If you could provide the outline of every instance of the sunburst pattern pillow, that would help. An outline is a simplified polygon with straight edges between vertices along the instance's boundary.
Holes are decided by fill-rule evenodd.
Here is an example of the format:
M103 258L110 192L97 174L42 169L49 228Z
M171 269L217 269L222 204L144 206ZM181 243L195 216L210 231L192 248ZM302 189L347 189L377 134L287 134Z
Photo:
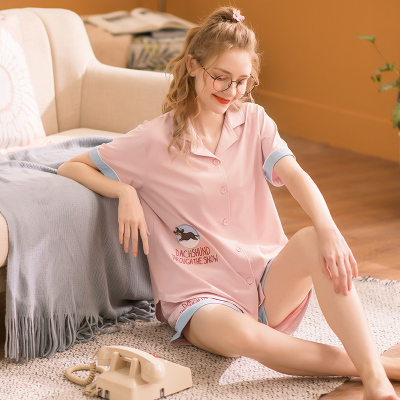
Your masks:
M18 19L17 15L11 15L2 18L0 15L0 156L28 147L42 145L50 142L46 137L33 90L30 80L29 72L21 43L21 36L19 28Z

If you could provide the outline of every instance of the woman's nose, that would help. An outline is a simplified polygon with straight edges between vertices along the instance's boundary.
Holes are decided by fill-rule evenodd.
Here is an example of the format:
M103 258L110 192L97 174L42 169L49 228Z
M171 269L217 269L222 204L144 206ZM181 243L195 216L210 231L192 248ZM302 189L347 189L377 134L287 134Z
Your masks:
M238 94L237 89L237 85L234 81L230 86L226 91L226 92L231 93L232 93L233 96L236 96Z

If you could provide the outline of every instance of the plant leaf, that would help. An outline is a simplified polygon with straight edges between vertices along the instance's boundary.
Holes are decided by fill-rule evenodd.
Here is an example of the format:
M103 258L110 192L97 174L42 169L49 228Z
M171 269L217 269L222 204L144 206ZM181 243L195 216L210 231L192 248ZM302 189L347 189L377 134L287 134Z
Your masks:
M368 35L360 35L356 37L363 40L366 40L372 43L374 43L376 39L376 37Z
M395 67L395 64L393 63L387 63L382 67L380 67L377 71L373 72L376 74L380 72L382 72L393 71Z
M400 129L400 101L398 101L393 111L392 112L392 116L391 120L393 123L393 128L398 127L396 128Z
M398 87L399 87L399 80L395 81L393 81L388 83L382 84L380 87L379 92L384 91L386 91L393 88Z
M374 76L371 76L372 81L378 83L382 82L381 81L381 76L382 75L378 74Z

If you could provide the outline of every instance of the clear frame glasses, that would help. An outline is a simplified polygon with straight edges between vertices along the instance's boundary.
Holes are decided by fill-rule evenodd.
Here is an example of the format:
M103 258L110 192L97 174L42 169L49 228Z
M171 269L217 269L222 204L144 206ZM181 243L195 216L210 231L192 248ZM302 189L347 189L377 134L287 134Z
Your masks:
M214 89L218 92L223 92L229 89L233 83L236 83L236 89L238 93L244 96L250 94L252 91L258 84L251 74L249 78L245 78L237 81L233 81L229 76L225 75L220 75L215 77L208 72L206 68L204 68L199 62L199 64L203 69L213 80L213 85Z

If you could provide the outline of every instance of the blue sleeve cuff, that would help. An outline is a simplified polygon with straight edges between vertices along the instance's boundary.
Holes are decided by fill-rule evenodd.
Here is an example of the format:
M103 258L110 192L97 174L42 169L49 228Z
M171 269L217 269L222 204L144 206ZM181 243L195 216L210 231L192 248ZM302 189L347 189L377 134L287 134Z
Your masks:
M282 158L286 156L294 156L290 149L286 147L282 147L272 152L265 161L263 167L264 174L266 178L269 182L275 186L282 186L283 182L278 178L274 177L274 173L273 170L276 163Z
M98 152L98 148L96 147L89 151L89 155L92 161L102 173L104 175L110 178L115 180L120 181L119 177L118 176L112 168L104 162Z

